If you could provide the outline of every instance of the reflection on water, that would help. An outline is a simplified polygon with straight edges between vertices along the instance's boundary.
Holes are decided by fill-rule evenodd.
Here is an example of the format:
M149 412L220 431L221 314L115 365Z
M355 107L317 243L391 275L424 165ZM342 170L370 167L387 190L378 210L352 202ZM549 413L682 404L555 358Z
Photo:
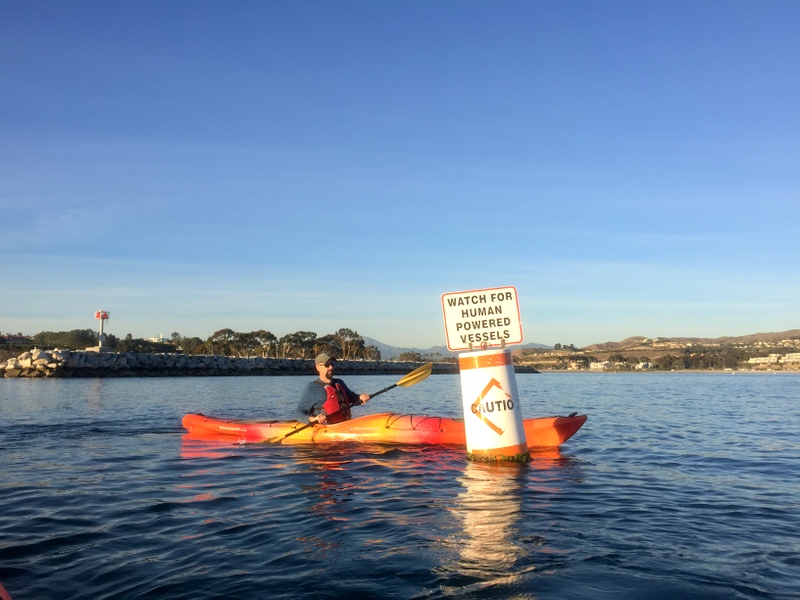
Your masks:
M198 440L187 434L181 437L180 454L180 458L189 460L194 459L219 459L228 458L236 455L239 448L245 444L232 441L225 441L221 442L202 440Z
M104 395L108 386L104 385L107 381L99 377L88 382L86 386L86 405L94 411L100 411L104 408L105 399Z
M442 563L439 570L445 579L442 589L445 595L490 587L498 594L508 586L518 585L523 577L527 577L543 563L549 563L555 549L548 547L548 540L539 533L531 533L532 523L538 521L537 516L546 513L548 506L576 476L571 459L562 455L558 449L532 453L532 460L529 464L508 463L465 462L462 474L455 479L462 487L448 511L461 525L446 543L455 550Z
M337 451L332 452L324 450L316 456L314 462L306 462L310 473L316 475L316 481L311 484L301 485L302 493L312 494L313 500L312 511L334 521L344 521L348 520L346 504L353 501L360 494L366 493L358 484L347 480L346 465L352 461L344 460L341 453Z
M528 465L469 463L463 449L355 444L297 446L186 441L180 419L187 412L203 412L227 418L284 418L305 378L237 378L221 380L1 380L0 385L0 443L4 483L0 484L0 580L15 599L60 597L87 600L118 598L196 599L269 597L278 600L327 597L517 599L610 598L794 598L797 594L798 487L791 474L800 460L797 442L800 413L798 376L656 374L624 376L566 375L519 377L520 393L533 414L565 414L579 408L593 418L560 452L534 452ZM458 377L438 376L374 405L376 412L396 397L398 406L447 416L458 396ZM379 389L395 379L354 381L354 389Z
M502 580L507 584L515 578L514 565L522 550L515 541L516 526L521 516L521 492L527 465L515 463L500 463L466 462L463 475L457 479L464 489L458 494L457 501L450 511L463 523L463 536L458 540L459 550L457 563L449 568L463 575L476 578L481 581L493 581Z

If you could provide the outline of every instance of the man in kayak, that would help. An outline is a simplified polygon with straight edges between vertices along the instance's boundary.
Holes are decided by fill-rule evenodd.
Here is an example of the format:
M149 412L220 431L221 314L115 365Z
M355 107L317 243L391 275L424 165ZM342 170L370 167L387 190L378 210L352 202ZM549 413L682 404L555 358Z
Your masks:
M320 353L315 360L315 366L319 375L318 379L308 383L298 404L295 417L299 422L306 423L331 424L341 422L351 418L350 407L365 404L370 398L369 394L357 394L349 389L342 380L333 377L335 359L325 353Z

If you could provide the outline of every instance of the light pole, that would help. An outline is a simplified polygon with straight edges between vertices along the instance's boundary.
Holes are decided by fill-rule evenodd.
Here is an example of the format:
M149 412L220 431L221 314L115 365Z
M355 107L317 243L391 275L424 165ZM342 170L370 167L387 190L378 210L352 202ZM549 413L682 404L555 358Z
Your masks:
M106 337L104 333L104 322L109 319L109 312L104 310L99 310L95 312L95 318L100 321L100 329L98 349L100 351L102 351L103 343L105 341Z

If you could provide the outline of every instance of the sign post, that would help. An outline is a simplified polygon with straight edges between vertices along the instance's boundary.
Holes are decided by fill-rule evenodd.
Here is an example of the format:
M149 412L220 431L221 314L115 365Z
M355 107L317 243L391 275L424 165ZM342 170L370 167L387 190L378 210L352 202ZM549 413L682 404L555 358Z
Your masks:
M442 294L442 304L448 348L453 351L468 350L459 354L459 362L468 459L474 460L499 461L530 461L530 455L526 438L511 352L506 349L506 345L521 343L523 339L517 293L515 287L503 287Z

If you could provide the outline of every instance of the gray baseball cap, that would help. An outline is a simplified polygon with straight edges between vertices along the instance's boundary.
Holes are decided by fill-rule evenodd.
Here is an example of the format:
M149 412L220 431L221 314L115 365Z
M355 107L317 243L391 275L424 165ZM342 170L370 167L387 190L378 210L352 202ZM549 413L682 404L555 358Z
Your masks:
M320 364L324 364L330 361L334 361L337 360L329 355L330 354L325 353L321 353L316 357L315 362L315 364L319 365Z

